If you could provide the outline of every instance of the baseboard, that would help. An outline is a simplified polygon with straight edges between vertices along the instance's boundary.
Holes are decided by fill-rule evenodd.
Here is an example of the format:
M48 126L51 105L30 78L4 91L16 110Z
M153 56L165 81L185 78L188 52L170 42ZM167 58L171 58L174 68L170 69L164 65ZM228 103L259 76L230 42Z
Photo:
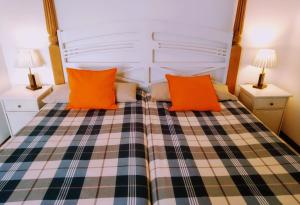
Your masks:
M296 143L287 135L283 132L281 131L279 135L283 140L287 143L298 152L299 155L300 153L300 146Z

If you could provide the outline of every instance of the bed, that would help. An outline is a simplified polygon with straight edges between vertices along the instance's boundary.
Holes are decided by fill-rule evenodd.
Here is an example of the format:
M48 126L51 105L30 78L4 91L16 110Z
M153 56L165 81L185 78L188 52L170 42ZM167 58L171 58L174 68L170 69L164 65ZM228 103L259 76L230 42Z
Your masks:
M100 204L150 204L147 146L145 127L145 104L143 92L139 92L137 103L119 103L117 111L91 110L65 110L66 104L47 104L29 124L21 130L19 134L4 145L0 151L0 204Z
M259 204L300 204L300 157L276 136L272 133L243 106L237 101L226 101L222 103L222 112L168 112L170 104L166 102L154 102L148 101L147 135L149 158L150 178L153 204L161 205L168 204Z
M222 113L206 112L168 112L169 102L152 102L147 94L141 91L137 103L121 103L116 111L87 110L73 111L65 111L65 104L48 104L21 132L2 147L0 153L0 203L49 204L161 204L290 204L300 204L299 174L300 168L300 158L288 146L272 133L237 101L222 102ZM166 22L160 19L135 21L109 22L89 28L58 30L53 1L45 0L45 12L51 44L50 51L54 67L54 74L57 84L67 81L66 68L97 69L101 70L110 67L118 67L118 80L133 82L146 89L152 84L165 81L165 74L192 75L210 74L216 81L229 84L234 87L235 83L238 61L234 61L235 72L228 71L233 64L229 61L238 57L240 52L239 42L245 1L240 1L234 33L218 29L172 22ZM231 59L232 43L236 43L233 48L233 57Z

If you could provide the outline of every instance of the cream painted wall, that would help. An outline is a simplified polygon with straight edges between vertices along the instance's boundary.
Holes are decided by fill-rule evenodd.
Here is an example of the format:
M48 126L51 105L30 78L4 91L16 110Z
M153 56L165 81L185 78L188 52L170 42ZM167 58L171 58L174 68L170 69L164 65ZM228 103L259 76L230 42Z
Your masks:
M260 69L249 66L251 64L256 53L259 48L272 48L276 49L278 56L278 63L277 67L267 71L267 82L273 83L293 94L293 98L290 99L283 124L283 131L300 145L300 128L299 124L300 120L300 60L299 56L300 50L300 0L288 0L284 1L280 0L252 0L248 2L247 11L245 21L245 26L242 43L244 48L238 80L239 83L253 83L257 82L258 76Z
M101 26L101 22L117 20L123 20L156 19L194 25L199 25L211 27L228 31L232 31L232 26L234 20L237 0L228 0L224 1L216 0L140 0L89 0L87 5L86 1L78 0L55 0L59 24L60 28L63 29L93 26Z
M34 72L38 74L43 84L53 84L53 80L50 60L48 50L48 36L44 18L43 1L39 0L0 0L0 44L2 44L4 58L10 80L12 84L28 84L27 73L28 75L28 69L21 69L15 67L17 48L32 48L39 49L46 63L43 67L33 69Z

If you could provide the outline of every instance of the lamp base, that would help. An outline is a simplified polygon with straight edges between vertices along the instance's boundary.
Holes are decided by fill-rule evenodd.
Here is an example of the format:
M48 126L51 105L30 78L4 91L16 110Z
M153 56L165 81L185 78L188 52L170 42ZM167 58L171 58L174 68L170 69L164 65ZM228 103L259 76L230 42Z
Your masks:
M261 84L263 85L253 85L253 88L259 89L263 89L267 87L267 85L265 84Z
M36 90L43 88L41 87L43 86L36 87L26 86L27 89L35 91L33 90Z
M267 87L266 83L265 85L264 83L265 73L264 72L260 74L259 79L257 85L253 85L253 88L259 89L263 89Z
M36 82L35 76L32 74L28 74L28 78L29 78L30 85L26 86L26 88L34 91L35 90L41 89L42 87L43 86L38 86Z

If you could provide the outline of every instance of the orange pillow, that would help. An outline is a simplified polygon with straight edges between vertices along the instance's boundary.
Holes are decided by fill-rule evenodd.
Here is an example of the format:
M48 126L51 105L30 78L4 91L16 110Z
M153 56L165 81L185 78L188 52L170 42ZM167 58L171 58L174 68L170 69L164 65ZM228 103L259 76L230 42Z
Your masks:
M113 68L108 70L95 71L74 69L68 68L67 70L70 93L69 98L69 103L67 108L72 109L116 109L117 107L116 103L115 88L114 86L117 69Z
M167 73L166 77L168 81L169 88L172 105L169 109L171 111L221 111L221 108L218 102L218 97L217 99L216 93L209 75L202 76L188 77L168 75Z

